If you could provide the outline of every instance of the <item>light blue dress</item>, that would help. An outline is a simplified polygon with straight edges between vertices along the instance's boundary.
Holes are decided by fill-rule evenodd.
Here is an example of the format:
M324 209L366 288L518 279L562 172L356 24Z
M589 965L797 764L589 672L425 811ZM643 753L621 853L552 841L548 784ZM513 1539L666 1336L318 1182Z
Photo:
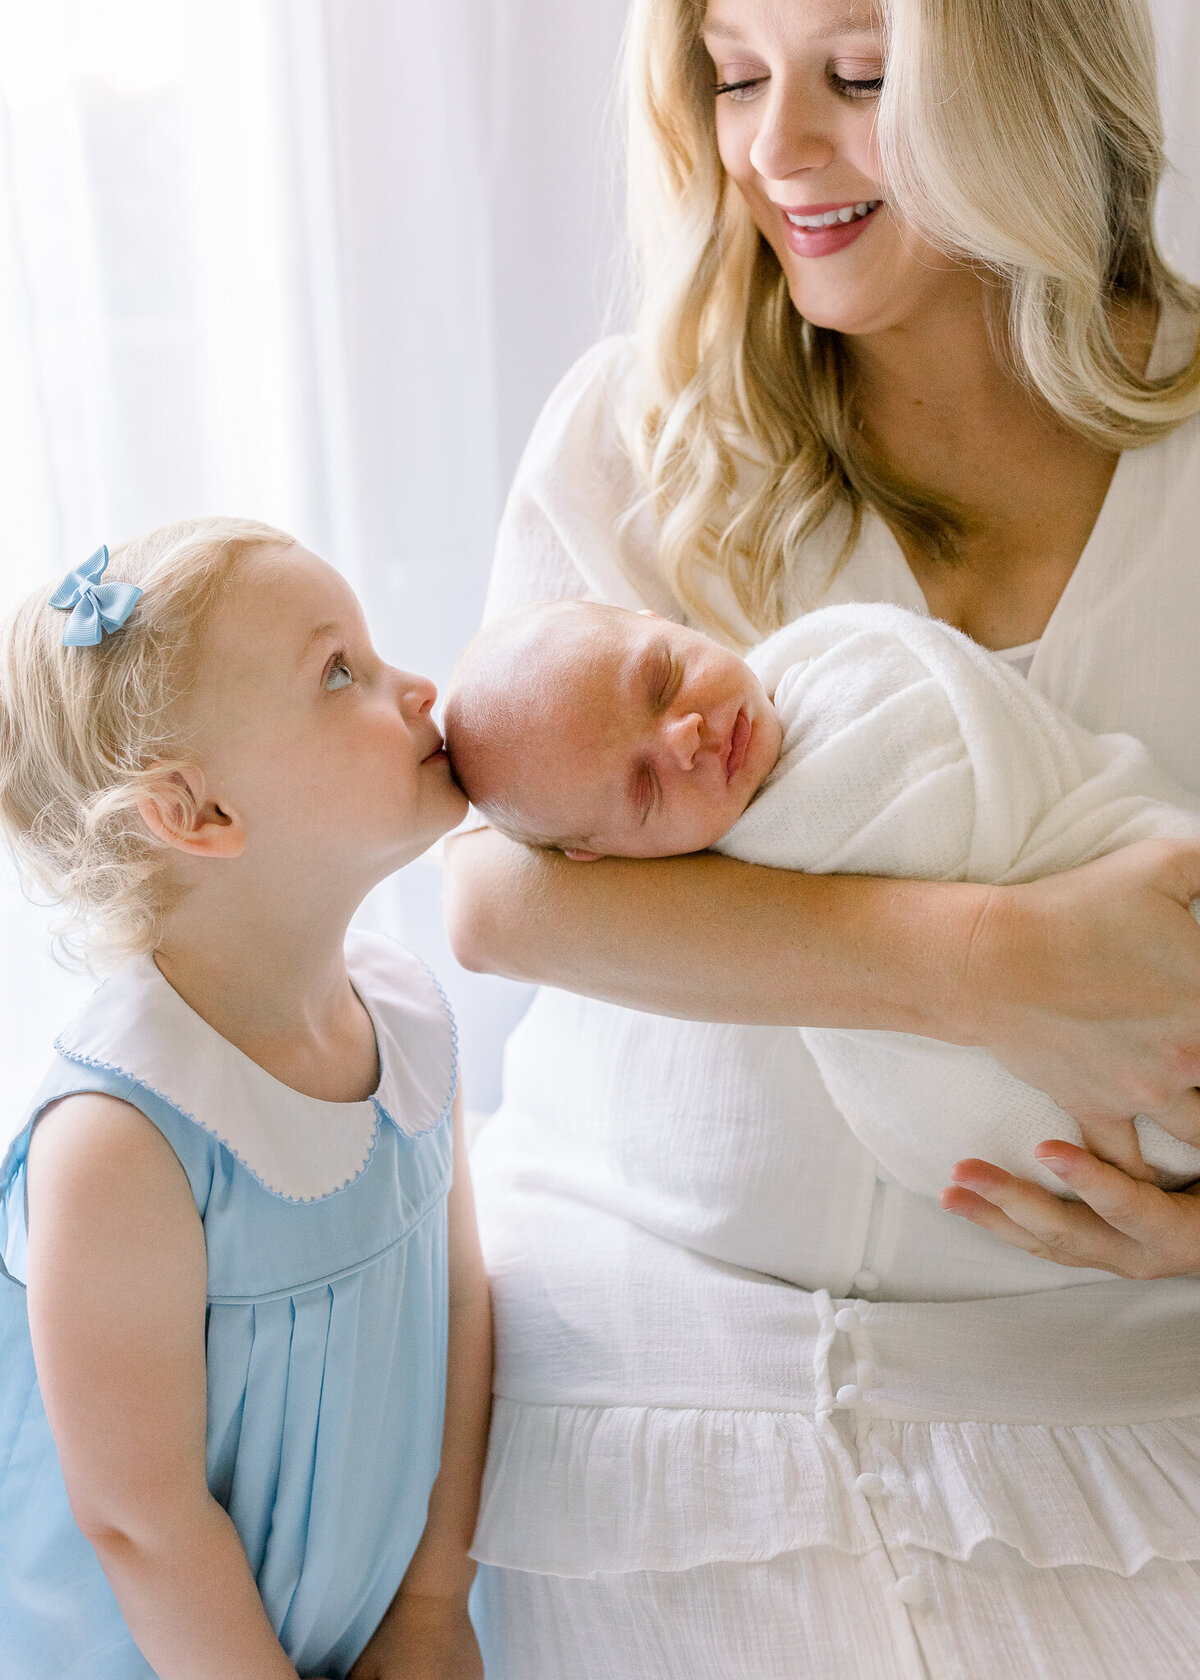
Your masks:
M70 1092L106 1092L136 1106L166 1137L187 1173L207 1244L207 1482L236 1525L270 1620L300 1674L343 1677L386 1610L421 1535L440 1456L447 1324L446 1198L451 1170L450 1110L456 1073L454 1025L440 988L414 956L385 938L355 932L347 942L348 971L375 1024L382 1072L377 1092L366 1102L333 1104L306 1097L279 1083L210 1028L163 979L149 957L130 962L103 985L57 1044L58 1056L0 1170L0 1671L1 1680L147 1680L153 1672L134 1645L95 1554L74 1523L34 1369L26 1307L25 1166L32 1124L49 1103Z

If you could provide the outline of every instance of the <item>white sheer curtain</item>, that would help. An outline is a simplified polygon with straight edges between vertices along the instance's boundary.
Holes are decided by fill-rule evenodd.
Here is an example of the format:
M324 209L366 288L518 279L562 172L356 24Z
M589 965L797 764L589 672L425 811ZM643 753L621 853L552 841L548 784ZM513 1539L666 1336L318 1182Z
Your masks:
M577 11L542 0L48 0L0 0L0 597L6 600L92 551L161 520L209 510L253 514L292 530L342 568L362 592L384 653L441 681L477 620L504 486L538 405L560 370L603 329L616 233L602 139L604 105L623 17L623 0L601 0ZM62 972L46 956L45 916L26 907L6 877L0 881L0 1130L42 1070L54 1028L90 983ZM485 1108L495 1100L501 1040L527 993L456 970L444 945L437 871L416 867L378 896L371 913L415 942L445 976L462 1020L469 1099Z
M164 519L210 510L255 514L292 530L343 568L363 594L383 652L442 681L478 614L496 518L515 459L541 399L570 359L605 328L619 266L617 190L605 114L625 0L436 0L0 0L0 597L6 599L109 542ZM0 1131L43 1066L54 1026L88 985L45 956L45 919L0 880ZM455 969L443 942L437 872L417 866L378 896L371 913L411 939L445 976L463 1022L469 1101L486 1108L496 1097L499 1046L526 993ZM1156 0L1174 174L1164 195L1163 236L1181 264L1200 279L1200 118L1193 92L1200 51L1197 0Z

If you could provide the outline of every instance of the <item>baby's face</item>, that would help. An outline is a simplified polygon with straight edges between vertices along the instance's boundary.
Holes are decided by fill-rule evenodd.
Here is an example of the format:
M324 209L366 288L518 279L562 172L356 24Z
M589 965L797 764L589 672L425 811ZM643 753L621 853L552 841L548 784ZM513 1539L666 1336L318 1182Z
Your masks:
M736 822L778 759L783 730L762 684L740 658L702 634L653 615L586 608L562 611L541 677L525 743L506 767L506 796L527 821L530 832L554 838L569 854L583 860L599 856L656 857L694 852L710 846Z

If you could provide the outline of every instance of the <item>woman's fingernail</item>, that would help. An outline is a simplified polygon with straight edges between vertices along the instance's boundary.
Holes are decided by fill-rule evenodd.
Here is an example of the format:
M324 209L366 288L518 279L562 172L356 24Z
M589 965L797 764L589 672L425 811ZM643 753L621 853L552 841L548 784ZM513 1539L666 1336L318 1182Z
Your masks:
M1068 1160L1052 1155L1038 1155L1038 1160L1043 1165L1059 1176L1065 1176L1069 1166Z

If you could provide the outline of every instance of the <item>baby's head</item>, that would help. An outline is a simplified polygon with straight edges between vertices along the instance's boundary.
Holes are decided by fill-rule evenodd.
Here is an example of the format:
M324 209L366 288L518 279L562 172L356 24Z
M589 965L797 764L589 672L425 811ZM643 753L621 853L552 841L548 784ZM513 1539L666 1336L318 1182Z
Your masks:
M56 588L42 587L9 616L0 633L0 824L24 874L66 910L67 944L101 960L155 948L171 910L193 889L237 890L247 902L282 881L321 914L334 897L364 893L461 819L465 807L429 713L436 693L427 681L392 670L374 654L355 595L338 573L279 530L246 520L208 519L168 525L115 549L101 574L102 557Z
M594 603L562 602L541 605L484 628L462 655L448 691L445 719L447 747L463 790L496 827L518 839L559 849L581 860L600 856L657 857L703 850L721 837L740 816L778 759L782 733L774 708L756 676L741 659L706 636L664 618Z

